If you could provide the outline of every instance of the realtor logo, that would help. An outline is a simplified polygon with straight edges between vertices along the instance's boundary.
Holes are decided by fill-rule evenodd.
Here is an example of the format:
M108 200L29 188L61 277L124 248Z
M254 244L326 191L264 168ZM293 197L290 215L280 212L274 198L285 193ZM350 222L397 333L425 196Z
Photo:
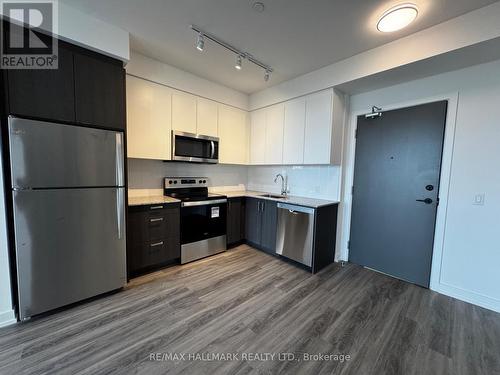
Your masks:
M48 0L17 1L11 0L3 0L0 5L5 20L10 22L1 22L2 34L0 50L0 68L5 69L58 69L58 64L57 15L57 2Z

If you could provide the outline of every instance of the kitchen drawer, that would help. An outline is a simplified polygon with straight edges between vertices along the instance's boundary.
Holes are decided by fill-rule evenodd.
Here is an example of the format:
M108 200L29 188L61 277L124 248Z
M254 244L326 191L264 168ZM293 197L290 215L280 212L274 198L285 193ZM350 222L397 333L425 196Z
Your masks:
M130 262L132 273L142 269L150 268L168 263L176 259L180 258L180 243L178 239L166 239L164 240L150 242L140 245L135 245L131 246Z
M129 213L128 237L131 244L140 244L171 238L178 238L180 235L180 213L177 207L171 208L160 208L152 210L132 210Z

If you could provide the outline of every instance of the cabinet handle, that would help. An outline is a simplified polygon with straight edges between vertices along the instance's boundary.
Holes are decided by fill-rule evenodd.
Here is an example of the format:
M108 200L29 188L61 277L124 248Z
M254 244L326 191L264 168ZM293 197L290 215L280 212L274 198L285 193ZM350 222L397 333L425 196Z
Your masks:
M150 208L151 210L162 209L165 207L161 206L151 206Z
M162 221L165 219L163 218L153 218L155 219L150 219L150 221L151 223L156 222Z
M163 245L164 243L162 240L161 242L150 244L150 247L155 247Z

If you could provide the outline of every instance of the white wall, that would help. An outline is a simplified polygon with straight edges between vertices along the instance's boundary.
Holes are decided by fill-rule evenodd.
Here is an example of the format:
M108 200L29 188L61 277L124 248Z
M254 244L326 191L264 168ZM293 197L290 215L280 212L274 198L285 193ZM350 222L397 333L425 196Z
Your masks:
M233 106L244 110L248 110L248 95L229 88L197 76L140 54L132 52L130 61L126 67L127 73L139 77L171 87L180 90L184 91L225 104Z
M330 87L334 87L355 80L412 63L425 60L439 55L500 37L500 1L490 5L468 13L445 22L352 57L266 89L250 96L250 109L252 110Z
M128 31L102 21L80 11L59 1L59 34L63 40L82 46L118 59L127 62L130 58L129 35Z
M500 216L500 119L497 114L500 101L500 61L494 62L407 83L351 97L351 112L368 111L371 105L388 106L398 103L457 92L459 96L448 203L446 216L441 271L438 277L438 291L500 312ZM484 206L473 205L475 194L486 194Z

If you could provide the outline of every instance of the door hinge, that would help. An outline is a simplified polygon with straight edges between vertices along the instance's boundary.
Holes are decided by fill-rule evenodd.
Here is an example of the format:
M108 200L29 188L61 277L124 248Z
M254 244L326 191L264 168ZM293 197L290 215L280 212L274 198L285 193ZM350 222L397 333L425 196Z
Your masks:
M355 132L355 137L357 140L358 134L358 129L356 129Z
M354 193L354 186L352 186L351 191L351 195L355 194Z
M350 240L348 240L347 249L350 249Z

